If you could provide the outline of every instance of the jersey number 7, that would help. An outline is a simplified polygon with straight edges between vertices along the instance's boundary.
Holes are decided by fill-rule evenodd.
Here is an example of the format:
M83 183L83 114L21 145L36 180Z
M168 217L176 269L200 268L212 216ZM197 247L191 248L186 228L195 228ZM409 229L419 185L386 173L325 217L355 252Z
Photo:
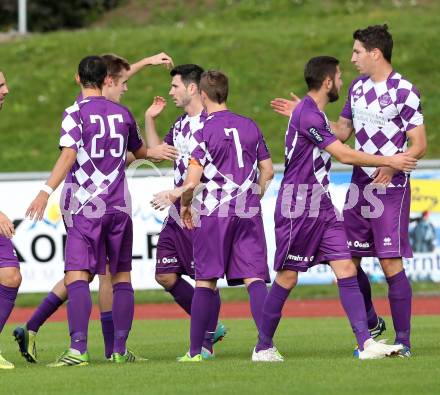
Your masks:
M230 136L231 132L233 135L234 142L236 149L238 161L238 167L243 169L244 165L242 151L242 149L238 133L238 130L235 128L225 128L224 131L227 136Z

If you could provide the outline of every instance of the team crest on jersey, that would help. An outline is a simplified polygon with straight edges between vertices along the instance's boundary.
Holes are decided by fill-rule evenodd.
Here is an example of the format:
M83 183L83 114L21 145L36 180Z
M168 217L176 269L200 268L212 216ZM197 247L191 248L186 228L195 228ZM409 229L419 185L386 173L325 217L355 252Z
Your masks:
M386 92L378 98L379 103L381 107L386 107L391 104L392 100L391 97L388 92Z

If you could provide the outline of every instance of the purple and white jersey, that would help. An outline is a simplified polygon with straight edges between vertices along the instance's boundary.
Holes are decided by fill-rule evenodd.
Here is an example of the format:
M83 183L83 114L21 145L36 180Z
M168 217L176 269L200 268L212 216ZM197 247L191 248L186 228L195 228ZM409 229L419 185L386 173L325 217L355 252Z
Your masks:
M327 208L332 206L329 190L329 174L331 166L331 155L324 149L330 144L337 140L331 129L326 115L320 111L315 102L310 96L305 96L292 113L285 136L285 169L280 191L278 197L279 204L284 194L293 198L285 202L290 208L296 205L306 208L314 207L311 197L320 199L314 204L320 204L317 208Z
M390 156L407 150L407 132L424 123L420 101L420 95L416 87L394 70L389 76L386 81L375 83L368 76L362 76L355 79L350 86L347 100L341 114L342 117L352 120L355 132L355 149L367 153L377 155ZM361 167L355 166L353 169L352 182L359 185L370 184L372 175L377 168L371 167ZM408 176L403 172L397 172L392 179L390 186L405 186Z
M174 184L176 188L182 186L185 180L190 159L195 148L199 145L200 139L197 135L203 127L207 115L203 110L203 112L192 117L185 113L179 117L164 138L164 142L169 145L171 145L178 149L179 154L178 158L174 161Z
M123 196L129 192L125 186L125 163L127 150L135 151L141 147L143 143L135 121L128 109L121 105L108 100L104 96L88 97L87 98L67 108L63 115L59 144L60 148L66 147L75 149L77 153L77 159L66 178L73 186L73 195L70 201L65 200L61 207L73 214L80 214L85 206L90 206L94 209L103 210L101 214L118 212L129 204L129 196ZM97 197L105 204L105 210L99 202L93 200Z
M200 215L231 216L252 216L261 213L259 191L254 188L257 182L257 170L258 162L270 158L270 155L261 132L255 122L250 119L226 110L211 113L207 118L203 128L197 137L201 138L199 146L193 151L193 158L199 162L204 168L201 182L205 184L205 188L197 197L201 210Z

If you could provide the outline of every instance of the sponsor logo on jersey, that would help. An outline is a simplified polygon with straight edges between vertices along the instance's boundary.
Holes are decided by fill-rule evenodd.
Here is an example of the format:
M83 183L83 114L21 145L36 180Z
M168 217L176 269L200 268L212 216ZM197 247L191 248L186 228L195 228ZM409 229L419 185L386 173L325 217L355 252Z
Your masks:
M312 127L307 129L309 133L316 141L320 143L324 141L323 137L321 135L315 128Z
M347 241L347 243L348 247L352 247L364 249L366 248L370 248L370 243L366 242L362 242L357 240L353 241L349 240L351 241Z
M172 257L170 258L164 257L161 259L161 263L166 264L173 263L177 263L178 261L177 257Z
M292 260L298 262L311 262L314 260L314 256L309 256L311 257L304 256L297 254L298 255L290 254L289 254L287 258L288 260Z
M385 237L383 240L383 245L386 246L391 246L392 244L391 238L389 237Z

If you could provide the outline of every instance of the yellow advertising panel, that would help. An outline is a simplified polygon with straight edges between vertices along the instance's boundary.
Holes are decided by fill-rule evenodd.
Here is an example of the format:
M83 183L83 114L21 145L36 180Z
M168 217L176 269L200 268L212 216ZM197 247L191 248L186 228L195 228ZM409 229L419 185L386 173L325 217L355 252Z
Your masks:
M426 179L411 179L411 193L412 193L411 210L413 212L421 212L425 211L436 212L440 212L440 180Z

